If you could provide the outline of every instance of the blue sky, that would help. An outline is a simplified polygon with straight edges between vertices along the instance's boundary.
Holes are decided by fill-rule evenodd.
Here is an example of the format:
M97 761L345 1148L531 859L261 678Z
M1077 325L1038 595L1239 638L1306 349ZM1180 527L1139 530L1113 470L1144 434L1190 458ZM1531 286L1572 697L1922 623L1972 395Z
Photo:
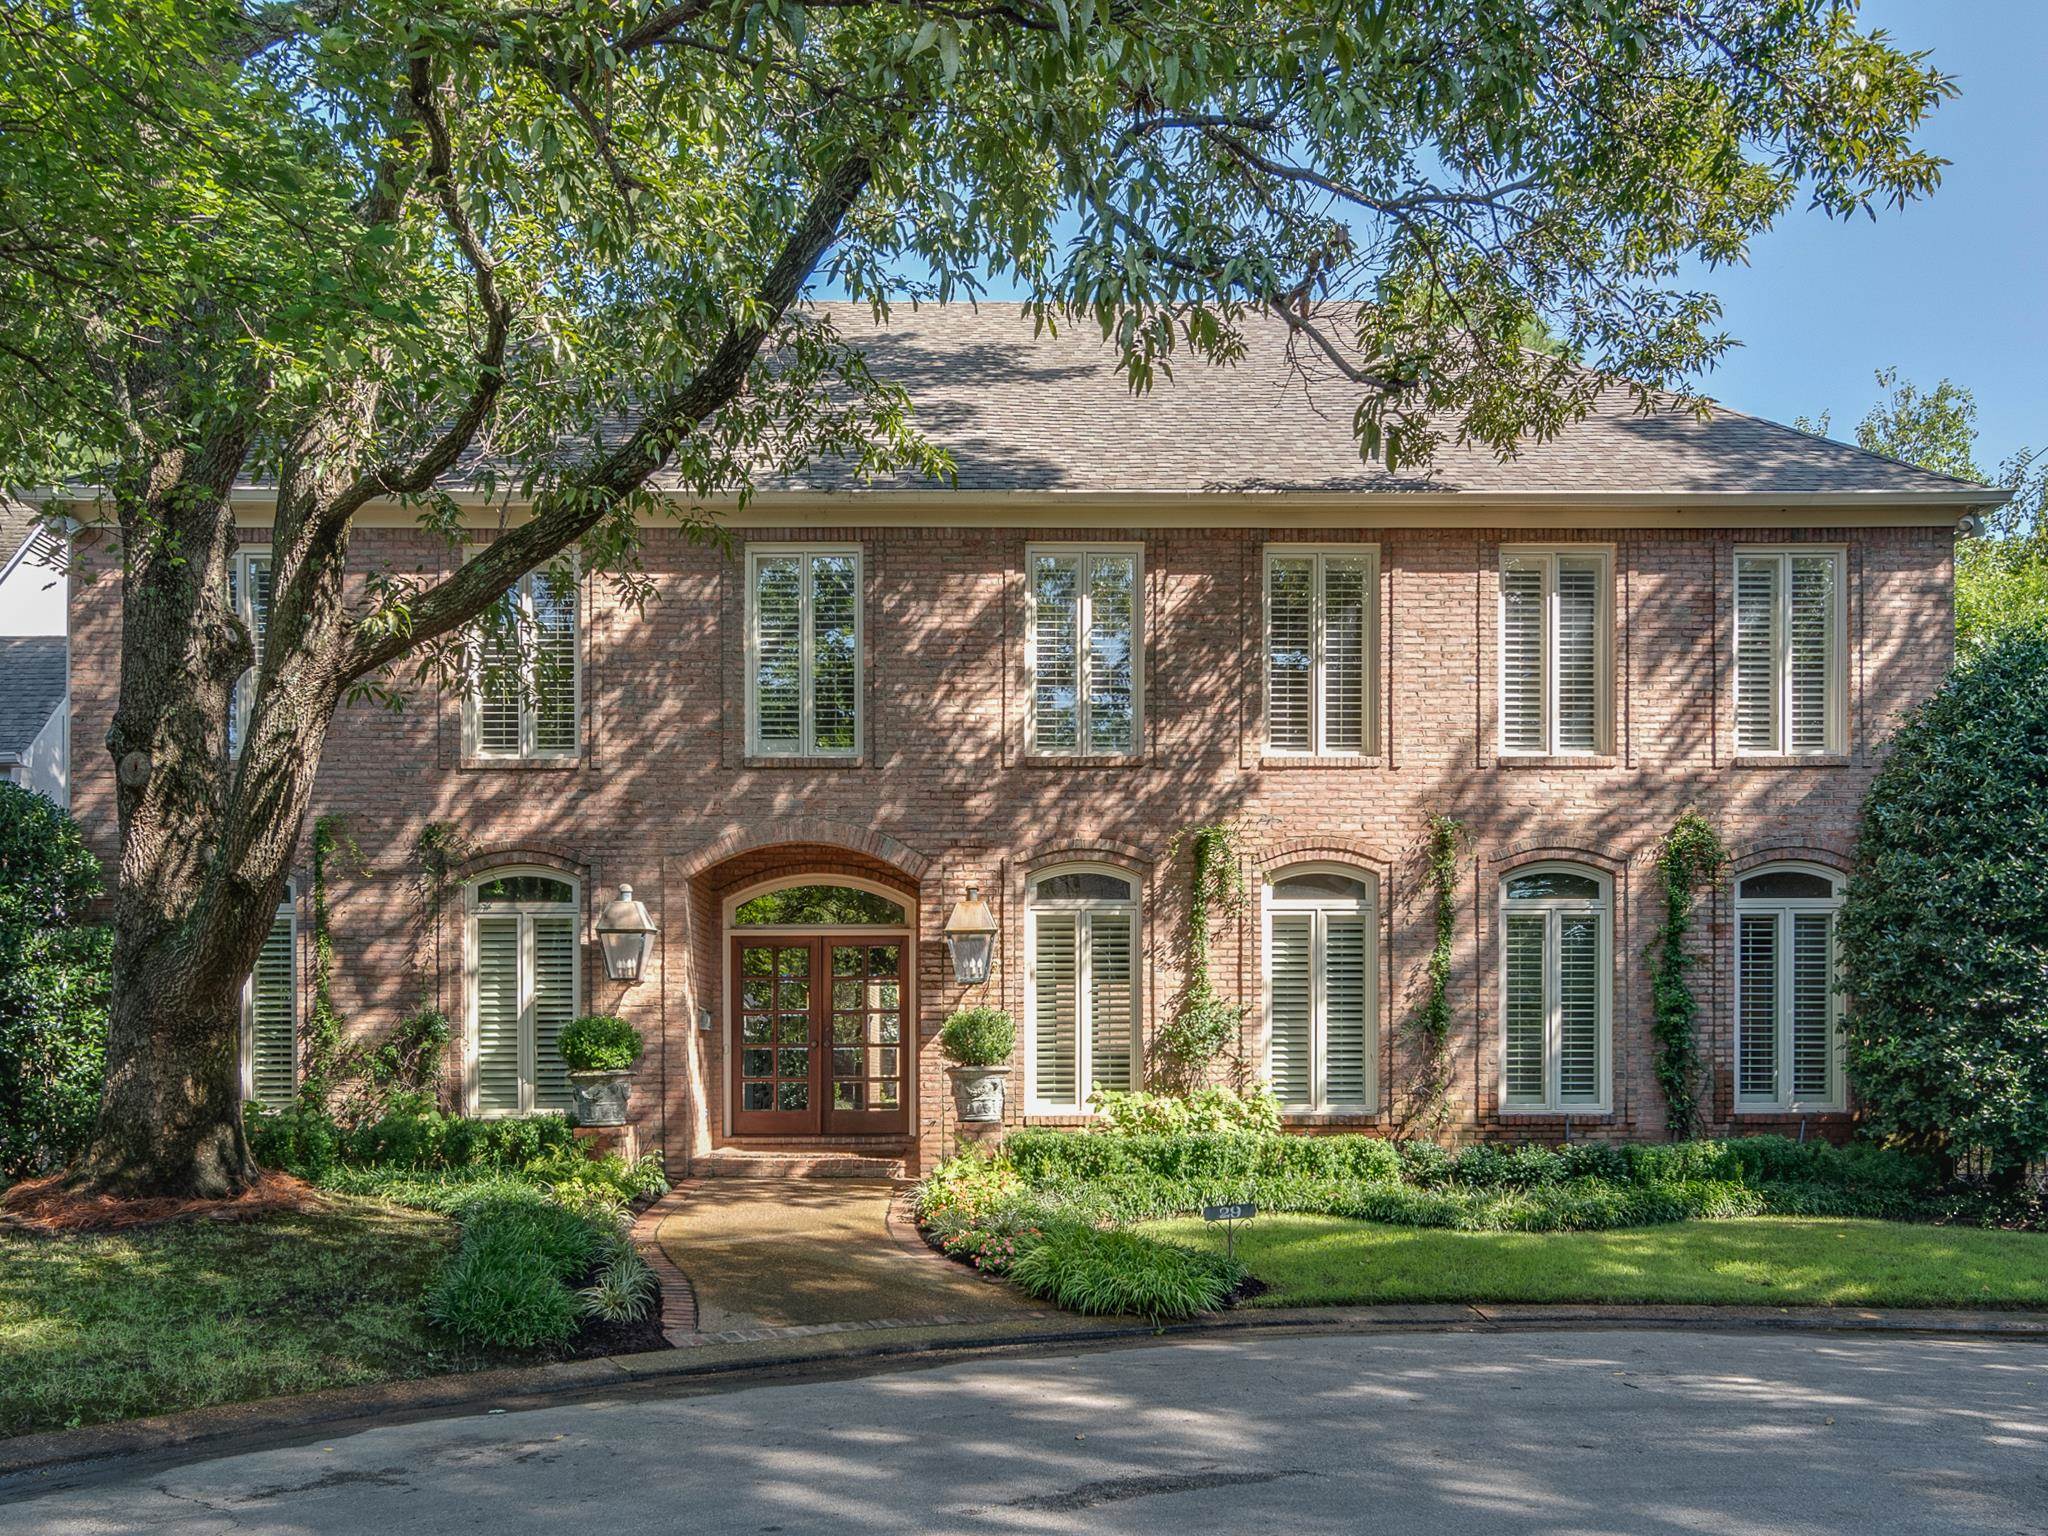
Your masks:
M1752 247L1750 266L1703 274L1699 281L1724 299L1726 329L1744 344L1704 381L1706 391L1736 408L1780 420L1833 410L1832 435L1847 438L1877 394L1872 371L1887 365L1926 388L1945 376L1974 390L1979 406L1978 461L1989 472L2021 445L2048 446L2048 132L2039 94L2048 72L2048 4L2041 0L1866 0L1864 23L1886 28L1902 46L1932 50L1937 65L1956 78L1962 95L1938 109L1924 135L1925 145L1951 162L1934 197L1906 209L1844 224L1802 212L1791 213Z

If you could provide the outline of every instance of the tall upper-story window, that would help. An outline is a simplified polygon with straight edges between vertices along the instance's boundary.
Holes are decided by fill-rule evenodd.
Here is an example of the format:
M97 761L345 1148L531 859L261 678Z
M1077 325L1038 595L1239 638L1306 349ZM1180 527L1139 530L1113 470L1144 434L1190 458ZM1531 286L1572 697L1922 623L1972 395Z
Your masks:
M568 1109L571 1095L558 1045L561 1032L577 1014L580 991L580 910L575 886L559 876L543 871L501 870L468 886L469 960L468 1006L471 1058L469 1108L480 1116Z
M1057 545L1031 547L1027 552L1031 604L1026 653L1031 674L1029 751L1041 755L1132 755L1138 750L1142 701L1140 552L1133 546L1090 547Z
M229 725L230 754L238 752L245 737L253 705L256 679L265 651L272 596L272 556L270 548L244 545L237 549L229 564L229 604L250 632L254 648L254 664L236 682Z
M1344 546L1326 549L1281 544L1266 548L1265 565L1267 751L1279 754L1363 755L1373 750L1375 737L1374 678L1377 626L1377 552L1370 547Z
M1847 735L1845 670L1844 553L1840 550L1756 550L1737 550L1734 575L1735 611L1736 742L1739 752L1768 755L1818 755L1845 752Z
M1736 1044L1737 1109L1790 1112L1843 1108L1838 996L1835 990L1835 919L1842 901L1836 877L1823 870L1801 866L1764 869L1737 881Z
M1314 866L1285 872L1272 880L1265 892L1267 1024L1269 1078L1283 1108L1297 1112L1366 1111L1377 1107L1375 1062L1376 968L1374 880L1369 874L1339 866Z
M479 632L469 704L470 751L478 757L519 758L572 757L577 754L580 686L577 589L573 580L537 571L520 578L502 597L498 623Z
M277 909L252 973L245 983L242 1000L240 1066L243 1098L274 1108L290 1104L298 1090L298 1022L295 905L289 886L286 897Z
M1517 872L1505 881L1502 925L1502 1107L1509 1112L1603 1111L1609 1102L1611 904L1605 876L1571 865L1543 865Z
M1094 1089L1129 1090L1137 1085L1138 955L1138 910L1133 879L1119 870L1069 866L1034 877L1026 904L1027 1098L1030 1108L1050 1113L1084 1112Z
M1503 753L1541 756L1602 753L1609 750L1612 661L1611 562L1605 550L1503 550L1500 577L1500 743Z
M862 749L862 563L860 550L852 547L755 547L747 552L747 659L749 752L764 756L858 757Z

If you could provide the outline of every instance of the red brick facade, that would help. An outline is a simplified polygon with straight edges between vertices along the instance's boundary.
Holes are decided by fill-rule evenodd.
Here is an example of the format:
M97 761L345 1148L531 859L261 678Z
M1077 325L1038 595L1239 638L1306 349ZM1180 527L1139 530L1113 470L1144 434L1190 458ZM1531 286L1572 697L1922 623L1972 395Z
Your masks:
M1783 856L1846 867L1858 812L1893 716L1932 690L1951 660L1951 533L1947 527L1676 529L1579 532L1437 528L1294 532L1250 528L1114 531L1143 545L1144 704L1139 752L1126 761L1074 763L1026 756L1026 543L1103 538L1101 530L935 527L744 530L737 540L857 543L864 553L864 751L856 762L749 761L745 724L742 560L654 528L645 555L657 597L640 613L587 583L582 638L582 754L576 762L513 767L464 761L459 701L426 693L400 713L353 707L334 724L314 812L339 818L349 844L330 869L335 1001L354 1029L374 1034L426 997L463 1017L460 895L435 927L424 918L417 842L429 822L452 825L466 846L465 874L512 862L551 865L576 877L587 916L629 882L662 930L646 978L628 987L607 981L586 921L583 1007L623 1012L650 1037L634 1096L641 1144L663 1147L674 1173L726 1140L724 902L774 874L858 873L912 898L918 932L912 1165L950 1151L960 1131L934 1038L948 1011L984 999L1023 1015L1022 908L1029 874L1070 857L1115 864L1136 877L1141 897L1141 1020L1149 1035L1176 997L1188 868L1166 855L1176 830L1225 818L1241 821L1259 873L1310 857L1355 863L1378 875L1378 1114L1339 1119L1385 1131L1399 1125L1433 921L1417 858L1426 818L1447 811L1470 826L1452 975L1455 1136L1554 1139L1566 1131L1562 1117L1505 1117L1497 1110L1501 876L1535 858L1563 857L1607 872L1613 887L1612 1114L1574 1117L1573 1136L1658 1137L1666 1116L1653 1076L1646 950L1659 914L1650 861L1656 841L1689 804L1713 818L1745 868ZM1379 551L1378 756L1326 762L1262 757L1262 548L1287 539L1375 544ZM1595 759L1502 760L1495 747L1499 546L1584 542L1613 551L1613 754ZM1836 758L1763 762L1734 755L1730 571L1734 547L1783 540L1846 548L1848 752ZM102 748L116 685L118 581L73 585L74 806L97 846L111 854L113 776ZM1734 1122L1729 887L1705 906L1709 961L1697 972L1715 1128ZM969 882L978 883L1002 922L991 982L971 991L952 982L940 930ZM1215 934L1211 966L1222 994L1253 1005L1244 1049L1258 1060L1260 918L1256 902ZM409 530L364 528L355 539L359 567L432 572L452 563L438 539ZM109 559L84 539L80 576ZM1013 1121L1024 1101L1021 1063L1009 1094Z

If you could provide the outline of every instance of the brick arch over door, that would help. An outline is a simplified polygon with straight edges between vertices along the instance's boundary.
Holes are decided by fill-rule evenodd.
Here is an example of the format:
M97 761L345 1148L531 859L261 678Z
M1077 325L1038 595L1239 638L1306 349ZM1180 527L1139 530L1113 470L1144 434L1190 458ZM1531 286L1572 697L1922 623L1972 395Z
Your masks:
M915 885L931 866L931 857L882 832L829 818L797 816L730 831L681 859L680 872L692 880L743 854L792 846L812 846L832 849L838 856L877 861Z

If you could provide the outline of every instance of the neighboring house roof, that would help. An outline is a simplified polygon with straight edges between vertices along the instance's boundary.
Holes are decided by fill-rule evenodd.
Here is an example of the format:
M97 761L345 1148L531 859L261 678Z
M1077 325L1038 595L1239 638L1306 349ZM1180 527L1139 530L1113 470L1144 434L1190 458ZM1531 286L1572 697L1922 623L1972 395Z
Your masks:
M63 535L46 520L46 510L0 494L0 577L10 573L20 564L32 563L52 574L62 568L58 553L63 547Z
M56 710L62 707L67 693L67 644L65 636L0 637L0 758L17 758L33 744Z
M1427 473L1394 475L1361 459L1351 423L1362 391L1305 347L1291 360L1280 320L1248 318L1249 356L1234 366L1212 366L1185 356L1145 394L1133 395L1094 323L1070 320L1054 335L1038 332L1020 304L897 306L885 327L874 329L866 306L819 305L862 350L876 376L905 388L926 437L952 454L961 490L999 492L1426 492L1474 494L1867 494L1906 497L1976 493L1993 502L2002 494L1716 405L1705 421L1687 409L1641 414L1624 390L1611 390L1591 416L1546 442L1526 441L1512 459L1446 442ZM850 465L829 459L761 485L765 491L842 491L863 485ZM866 483L873 489L929 489L929 481L902 474Z

